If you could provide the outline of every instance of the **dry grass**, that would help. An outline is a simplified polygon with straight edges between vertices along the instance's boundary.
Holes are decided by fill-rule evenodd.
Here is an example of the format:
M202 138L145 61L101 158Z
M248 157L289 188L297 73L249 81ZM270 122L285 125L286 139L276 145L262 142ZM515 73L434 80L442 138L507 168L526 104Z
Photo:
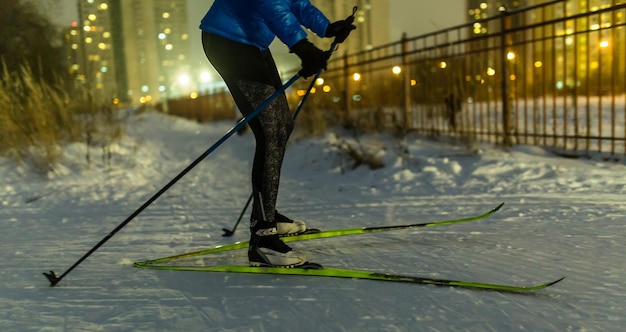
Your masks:
M32 70L27 66L23 66L17 71L11 72L5 69L0 81L0 156L34 164L37 170L44 172L51 170L61 155L63 143L83 141L89 145L99 144L104 148L123 134L123 128L119 120L115 119L112 109L94 97L90 91L82 87L67 89L61 83L52 85L34 76ZM86 158L89 163L90 156L88 151Z

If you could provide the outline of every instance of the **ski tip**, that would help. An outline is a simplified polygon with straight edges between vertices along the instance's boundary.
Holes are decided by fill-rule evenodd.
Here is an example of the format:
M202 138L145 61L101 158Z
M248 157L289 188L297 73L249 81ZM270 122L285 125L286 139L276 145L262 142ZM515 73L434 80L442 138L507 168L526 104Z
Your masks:
M55 272L51 270L49 273L43 272L43 274L50 282L50 287L54 287L61 279L62 278L59 278Z
M505 203L503 202L501 203L496 207L491 210L494 212L495 212L499 210Z
M565 277L562 277L558 279L553 281L546 284L546 287L548 287L558 283L565 279L567 277L563 276Z

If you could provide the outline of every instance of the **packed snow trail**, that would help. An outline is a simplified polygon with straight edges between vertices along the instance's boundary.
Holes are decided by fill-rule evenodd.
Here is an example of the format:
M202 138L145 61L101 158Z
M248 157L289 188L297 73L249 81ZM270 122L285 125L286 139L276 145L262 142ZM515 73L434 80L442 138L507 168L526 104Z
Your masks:
M182 253L247 239L245 226L231 238L221 237L221 227L231 226L250 193L249 177L254 141L250 135L234 136L53 289L40 272L68 267L230 128L234 123L200 124L149 112L130 118L127 137L114 147L113 166L107 169L95 156L89 168L84 162L84 146L71 144L54 172L37 176L25 166L1 159L0 198L0 249L2 260L0 291L0 331L74 331L78 330L189 331L253 330L406 331L424 330L551 331L575 330L616 331L624 327L626 306L626 252L623 239L626 235L625 164L559 158L540 148L522 146L506 151L486 146L470 153L462 146L411 136L406 139L409 155L399 160L396 141L385 135L361 137L361 143L384 145L379 151L387 166L374 172L363 167L349 171L350 163L336 146L341 142L335 134L293 141L287 152L278 204L281 212L307 221L310 227L327 229L433 221L481 213L495 202L506 201L504 208L489 219L447 228L426 228L350 237L293 243L315 261L325 265L441 278L528 284L552 276L568 276L562 283L528 296L452 288L423 287L358 280L295 276L273 276L141 270L131 267L132 262ZM227 259L245 263L245 252Z

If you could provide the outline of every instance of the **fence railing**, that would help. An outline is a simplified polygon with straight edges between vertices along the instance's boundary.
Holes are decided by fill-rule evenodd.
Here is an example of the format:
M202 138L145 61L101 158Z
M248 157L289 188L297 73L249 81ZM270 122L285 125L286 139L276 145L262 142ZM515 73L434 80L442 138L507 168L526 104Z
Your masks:
M602 152L614 155L626 153L626 4L617 4L591 11L587 8L578 8L576 2L560 0L500 14L490 18L411 38L407 38L363 52L346 55L343 59L331 61L314 98L309 99L306 112L323 112L332 122L367 129L385 129L414 131L430 135L453 135L473 140L509 145L516 144L529 144L549 146L577 153ZM301 82L303 90L307 82Z
M320 128L338 124L365 130L386 130L419 132L428 135L451 135L462 139L507 145L526 144L549 146L575 155L599 152L615 156L626 154L626 1L612 0L612 5L580 8L581 1L555 0L513 11L502 12L492 17L388 44L332 60L316 86L314 97L308 99L299 120ZM221 95L205 96L189 105L206 113L216 108L233 115L232 100ZM287 93L290 104L295 105L310 82L301 80ZM170 113L184 107L180 105L170 104ZM191 117L201 118L200 112ZM295 72L284 74L290 78Z

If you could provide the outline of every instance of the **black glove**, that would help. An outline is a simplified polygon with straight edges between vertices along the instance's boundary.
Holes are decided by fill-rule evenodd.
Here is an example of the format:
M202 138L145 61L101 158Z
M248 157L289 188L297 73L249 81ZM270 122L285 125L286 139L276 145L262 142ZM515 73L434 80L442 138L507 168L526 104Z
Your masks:
M321 50L315 46L305 38L298 42L291 48L291 52L296 54L301 59L302 67L299 73L302 76L306 78L315 74L316 74L327 67L327 60L329 59L331 52Z
M353 24L354 20L354 16L350 16L344 20L337 21L330 24L327 26L325 37L335 37L335 43L342 43L348 37L352 30L356 30L356 26Z

